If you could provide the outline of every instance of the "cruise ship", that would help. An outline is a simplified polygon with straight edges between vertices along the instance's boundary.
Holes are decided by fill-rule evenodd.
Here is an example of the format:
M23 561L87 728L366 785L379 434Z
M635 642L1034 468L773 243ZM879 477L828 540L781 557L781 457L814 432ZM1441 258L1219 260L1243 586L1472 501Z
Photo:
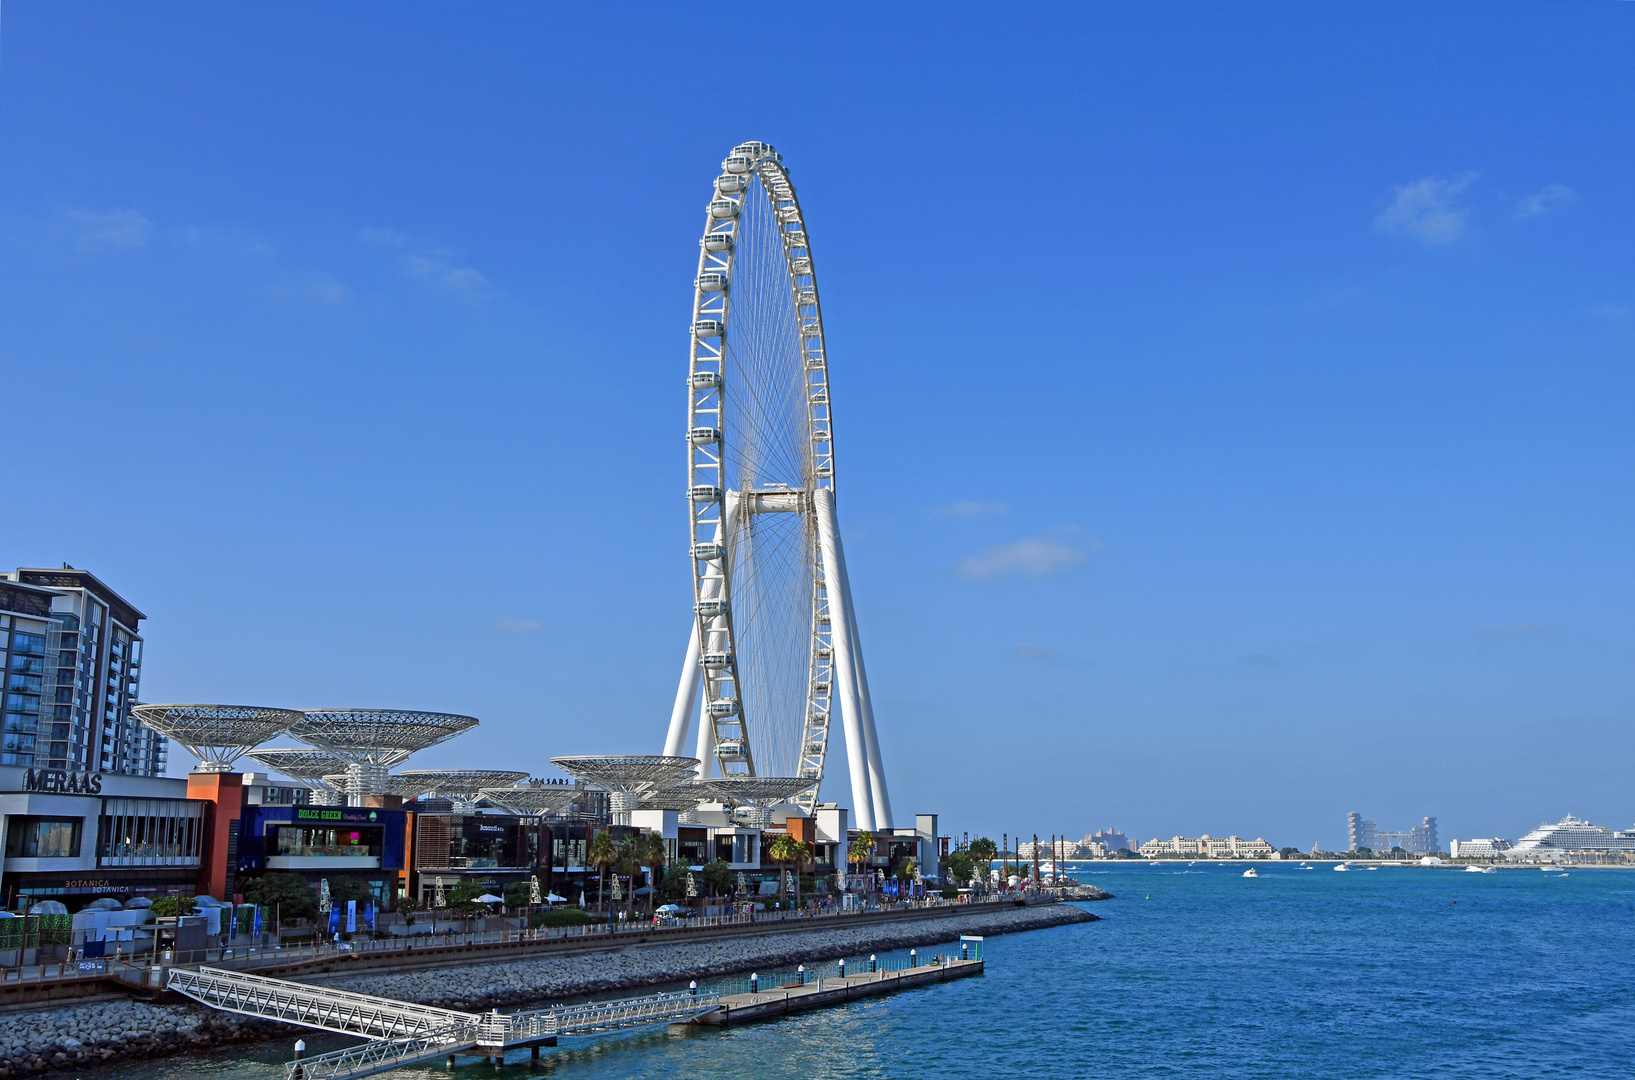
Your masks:
M1559 823L1542 825L1526 835L1504 854L1511 859L1528 859L1559 852L1635 852L1635 830L1614 830L1577 819L1569 814Z

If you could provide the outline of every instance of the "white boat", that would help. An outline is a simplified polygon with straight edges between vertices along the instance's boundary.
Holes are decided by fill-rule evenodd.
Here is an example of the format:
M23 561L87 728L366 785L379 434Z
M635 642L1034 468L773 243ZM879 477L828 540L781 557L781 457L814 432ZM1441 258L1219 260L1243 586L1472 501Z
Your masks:
M1495 872L1494 868L1490 866L1485 867L1479 866L1468 866L1464 868L1465 872L1490 874Z
M1344 863L1342 863L1334 867L1334 871L1347 871L1352 870L1350 866Z
M1248 878L1253 878L1258 877L1258 873L1254 867L1251 867L1243 872L1242 876Z

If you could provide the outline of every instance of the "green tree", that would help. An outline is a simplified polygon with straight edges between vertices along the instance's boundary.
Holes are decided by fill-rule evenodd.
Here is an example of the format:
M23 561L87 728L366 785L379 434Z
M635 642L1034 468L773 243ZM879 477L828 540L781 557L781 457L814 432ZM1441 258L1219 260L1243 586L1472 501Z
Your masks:
M956 883L969 886L976 872L975 863L968 851L962 848L951 852L947 859L948 873Z
M800 903L800 882L806 866L815 861L815 849L812 843L802 840L796 840L792 852L795 865L795 900L797 908Z
M895 875L899 881L904 882L912 880L917 866L916 861L912 858L904 858L899 864L896 870Z
M505 886L502 894L506 908L518 908L527 906L530 902L531 892L531 886L529 882L511 882Z
M985 892L990 879L992 862L998 856L998 845L988 837L979 837L971 842L968 850L974 864L975 878L980 890Z
M196 904L193 898L187 897L163 896L155 899L151 906L150 911L156 918L189 915L196 912Z
M779 869L779 895L783 892L785 872L784 867L795 859L795 846L797 841L787 833L783 833L776 836L767 847L767 855L776 863Z
M628 835L618 844L614 872L630 880L630 887L625 896L625 916L629 919L634 902L637 878L643 866L644 842L635 835Z
M618 858L617 848L609 832L602 830L595 834L588 848L587 858L591 864L596 866L599 871L598 910L605 910L605 903L604 899L607 873Z
M310 919L317 915L317 898L313 889L299 874L284 872L272 872L251 880L243 886L243 892L247 901L273 909L279 919Z
M717 859L704 866L701 876L705 887L709 889L712 897L725 893L730 893L733 886L733 877L730 865L726 860Z
M649 914L651 915L656 907L660 884L668 858L668 847L662 833L655 831L647 834L642 845L642 861L650 872Z
M863 868L873 855L875 846L875 838L872 832L865 831L859 833L857 837L850 843L847 854L849 863L856 868L854 872L861 873Z

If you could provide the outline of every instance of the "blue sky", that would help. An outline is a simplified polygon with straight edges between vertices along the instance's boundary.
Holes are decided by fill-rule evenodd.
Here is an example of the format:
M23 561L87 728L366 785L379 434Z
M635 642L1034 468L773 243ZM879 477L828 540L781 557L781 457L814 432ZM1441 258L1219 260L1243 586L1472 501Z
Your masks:
M764 138L782 151L800 190L820 272L836 401L840 508L896 811L938 811L952 831L1254 835L1282 844L1340 844L1348 809L1396 829L1434 813L1445 836L1512 835L1569 810L1618 827L1631 824L1632 405L1635 401L1634 11L1627 5L864 7L742 9L728 19L658 4L592 14L540 5L63 5L13 1L0 24L0 350L9 477L0 562L91 568L149 614L145 699L414 706L472 713L484 726L415 763L542 768L550 754L659 750L688 620L682 382L696 238L717 162L739 140ZM844 761L831 760L825 796L847 801Z

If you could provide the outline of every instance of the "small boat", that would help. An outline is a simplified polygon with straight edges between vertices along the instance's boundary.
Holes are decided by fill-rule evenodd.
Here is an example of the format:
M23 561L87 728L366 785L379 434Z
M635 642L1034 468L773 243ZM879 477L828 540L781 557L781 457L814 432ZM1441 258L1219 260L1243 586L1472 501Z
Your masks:
M1490 874L1495 872L1494 868L1490 866L1468 866L1464 868L1464 872Z
M1334 867L1335 872L1352 870L1346 863L1342 863Z
M1376 866L1370 866L1365 868L1366 870L1371 871L1376 871L1380 868Z
M1258 877L1258 873L1254 867L1251 867L1243 872L1242 876L1248 878L1254 878Z

